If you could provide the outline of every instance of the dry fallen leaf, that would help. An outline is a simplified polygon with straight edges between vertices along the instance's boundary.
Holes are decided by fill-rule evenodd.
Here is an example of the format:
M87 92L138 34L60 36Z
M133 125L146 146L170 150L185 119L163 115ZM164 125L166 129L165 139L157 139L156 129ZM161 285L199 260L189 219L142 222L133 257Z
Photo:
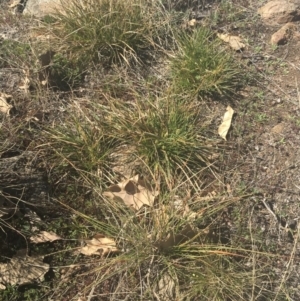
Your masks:
M48 242L52 242L56 240L61 240L62 238L54 233L52 232L41 231L41 232L34 236L30 237L30 241L34 243L41 243Z
M236 51L243 50L245 48L245 44L241 42L243 40L240 37L236 36L232 36L228 34L217 34L218 37L224 41L228 43L229 43L230 47Z
M40 259L26 256L27 257L18 257L12 258L10 262L0 264L0 289L5 289L6 285L22 285L31 283L37 280L42 281L45 275L49 269L49 265L45 263Z
M0 92L0 112L4 113L5 114L9 114L9 112L12 107L12 106L8 104L8 102L12 97L13 96L3 93Z
M219 126L218 130L218 134L225 140L226 140L226 136L231 125L232 118L234 113L234 110L229 106L228 105L226 113L224 115L222 124Z
M175 298L176 294L176 284L178 284L178 279L174 280L175 275L173 276L172 274L172 276L167 272L166 272L161 275L159 280L157 284L155 286L155 290L160 298L162 299L160 300L168 301L175 300L178 298Z
M104 192L104 196L109 197L113 199L118 199L123 201L127 206L131 207L136 210L139 210L143 205L152 206L154 202L154 200L158 193L157 191L153 191L152 187L148 183L143 180L137 175L134 177L119 183L115 185L110 186L108 191Z
M92 240L90 240L84 241L86 242L86 246L82 247L79 251L81 254L89 256L94 255L102 255L102 256L107 254L110 253L118 252L115 241L100 234L97 235L96 234Z
M187 24L189 25L187 26L193 27L198 23L196 19L193 19L189 20Z

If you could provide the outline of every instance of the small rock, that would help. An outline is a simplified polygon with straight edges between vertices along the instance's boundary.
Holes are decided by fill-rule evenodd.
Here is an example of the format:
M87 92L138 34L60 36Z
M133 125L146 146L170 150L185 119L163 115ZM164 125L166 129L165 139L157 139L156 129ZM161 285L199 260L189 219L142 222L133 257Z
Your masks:
M300 32L298 31L296 32L294 32L293 39L294 40L298 42L299 44L300 38Z
M300 3L298 2L296 3L289 0L273 0L258 9L258 13L266 24L273 25L279 24L283 24L289 22L300 20Z
M293 36L294 33L297 29L296 25L292 23L288 23L283 26L276 32L273 34L270 41L272 45L283 45L287 43Z
M280 134L282 133L284 129L284 124L282 123L278 123L280 124L275 125L271 130L272 133L276 134Z
M41 18L47 15L52 14L56 12L56 10L60 10L62 7L61 0L27 0L25 8L23 12L23 14L27 15L31 15L36 17Z
M197 20L195 19L190 20L187 24L189 25L187 26L194 27L195 27L196 23L197 25Z

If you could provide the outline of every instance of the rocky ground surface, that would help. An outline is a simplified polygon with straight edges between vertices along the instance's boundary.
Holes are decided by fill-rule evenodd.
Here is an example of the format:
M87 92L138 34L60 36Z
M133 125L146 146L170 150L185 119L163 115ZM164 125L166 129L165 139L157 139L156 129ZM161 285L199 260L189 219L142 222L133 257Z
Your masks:
M190 1L190 19L205 22L216 32L240 37L243 45L234 55L243 65L256 73L253 84L241 92L240 99L232 102L236 113L228 139L231 148L227 153L223 168L223 180L226 184L229 192L238 188L255 190L255 195L240 210L239 215L249 217L242 221L233 213L229 212L231 239L242 241L243 227L260 233L262 241L266 242L277 254L282 254L281 258L269 262L270 274L275 273L278 278L278 285L269 289L276 290L284 286L289 296L286 300L300 300L300 258L299 233L300 223L300 92L300 1L287 1L283 0L267 1L234 0L230 1ZM30 93L26 87L26 70L25 65L14 68L2 67L0 60L0 92L12 96L11 118L21 126L26 125L27 131L21 140L15 135L16 144L13 149L1 154L1 161L7 157L20 156L32 142L30 127L38 127L60 117L63 112L62 105L67 99L64 93L50 91L47 97L43 96L35 102L30 101ZM30 26L29 18L23 21L23 14L39 17L46 13L55 1L14 0L0 2L1 8L16 15L0 14L0 39L21 41L27 33ZM219 117L224 110L224 106L214 102L210 108ZM48 192L46 188L39 195L43 195ZM238 221L242 226L236 227ZM184 4L177 1L179 6ZM204 21L207 17L211 21ZM10 255L4 251L5 256ZM9 127L4 131L10 131Z

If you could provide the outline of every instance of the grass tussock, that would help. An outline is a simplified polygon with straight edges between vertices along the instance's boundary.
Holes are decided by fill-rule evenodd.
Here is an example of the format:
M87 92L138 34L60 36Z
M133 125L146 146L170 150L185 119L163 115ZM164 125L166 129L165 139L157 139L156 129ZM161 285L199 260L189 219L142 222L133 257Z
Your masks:
M199 296L204 300L251 300L266 293L267 289L261 287L259 282L267 280L254 270L245 264L253 254L251 248L247 250L230 244L230 240L224 233L224 228L220 227L220 217L223 210L234 204L239 198L216 194L210 197L202 197L203 190L199 181L202 169L213 149L206 137L208 122L201 114L199 107L187 102L175 95L163 98L137 99L133 102L122 102L116 99L106 99L106 103L101 104L94 102L75 107L80 114L69 112L72 117L63 127L51 132L52 145L61 162L66 164L64 173L73 168L89 193L84 197L84 209L79 211L74 197L71 202L63 201L73 207L72 212L88 226L87 237L98 236L105 237L115 242L117 252L105 252L97 264L85 272L85 276L95 279L91 285L87 285L82 293L87 295L94 288L106 300L114 300L114 296L123 299L130 295L130 300L198 300ZM131 179L119 184L120 188L116 189L118 178L112 171L116 165L126 164L128 174L133 175L138 170L147 193ZM142 199L148 205L134 206ZM123 157L119 162L116 157Z
M103 117L103 113L94 105L86 101L82 102L78 101L68 107L69 112L62 123L46 129L43 136L45 143L49 146L50 160L53 167L52 176L57 182L61 183L59 189L67 189L72 191L72 193L78 194L79 189L84 195L87 186L85 181L93 181L103 188L116 179L118 173L114 169L116 165L116 156L121 146L120 140L112 135L107 129L102 126L100 121ZM65 183L71 183L67 188ZM80 194L76 198L81 199ZM60 182L63 177L64 181Z
M227 96L233 93L241 83L240 71L227 49L222 49L220 41L216 40L211 31L206 28L201 28L194 30L191 34L185 33L179 33L178 38L179 50L171 61L171 72L173 80L173 84L176 91L184 92L202 97L223 96Z
M202 169L208 162L208 158L212 149L203 133L207 130L207 125L201 117L202 112L198 107L180 100L180 96L174 96L167 96L163 98L138 100L135 104L124 104L114 103L106 113L108 117L104 125L111 128L109 132L128 146L130 153L128 157L129 161L138 161L139 164L149 168L152 174L158 176L162 176L170 184L178 174L182 171L186 174L196 173Z
M90 285L86 287L84 293L88 293L93 287L102 288L109 286L109 291L102 290L101 295L106 300L113 300L113 296L117 296L120 300L129 296L131 300L198 300L200 295L202 300L250 300L260 293L256 278L253 278L253 271L241 263L251 254L246 250L234 248L221 242L219 238L221 233L208 208L212 204L200 198L181 198L177 196L183 192L176 189L171 192L157 196L153 207L146 206L137 211L128 208L121 199L104 197L102 191L96 188L94 197L98 199L98 204L102 217L96 219L86 217L95 233L100 233L104 236L114 240L119 252L102 257L99 263L91 270L87 274L91 273L97 279ZM214 207L221 209L215 199ZM198 213L190 208L199 207ZM233 201L228 198L228 204Z
M100 171L107 171L111 163L111 153L113 148L117 143L93 124L89 124L86 120L73 118L68 121L68 126L64 126L50 130L48 134L51 142L52 148L62 160L60 164L62 167L71 168L78 172L90 174ZM68 127L71 125L73 126L72 128Z
M160 16L162 9L158 0L152 2L141 0L92 0L86 1L74 0L72 1L63 1L63 9L57 13L52 21L53 25L53 33L57 38L64 52L75 62L84 64L92 62L125 62L129 57L137 59L139 53L153 47L160 37L165 35L169 23Z
M18 67L24 65L24 61L28 61L32 53L30 46L28 43L10 40L5 40L1 42L0 49L0 68L14 67Z
M214 140L207 137L209 122L198 105L185 101L178 95L170 95L165 97L138 99L134 102L122 102L117 99L109 99L107 104L92 104L88 114L83 119L75 120L71 118L66 126L54 132L54 148L60 152L66 161L70 161L81 170L89 172L98 168L102 170L104 162L108 161L108 157L113 155L120 157L124 163L137 171L150 174L160 179L170 186L179 175L186 179L198 173L210 164L209 156L219 151ZM132 169L129 173L135 172Z

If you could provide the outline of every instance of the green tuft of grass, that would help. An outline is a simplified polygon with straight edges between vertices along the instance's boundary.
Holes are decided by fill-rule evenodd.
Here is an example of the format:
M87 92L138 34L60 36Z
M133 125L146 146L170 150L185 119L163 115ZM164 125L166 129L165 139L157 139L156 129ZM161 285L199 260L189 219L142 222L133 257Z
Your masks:
M247 12L243 6L236 5L231 1L221 0L216 8L215 8L210 17L212 24L216 26L217 25L219 26L227 22L238 24L242 27L246 22Z
M55 155L55 164L65 171L70 172L70 170L74 171L79 177L89 177L95 175L99 180L106 177L110 174L113 165L112 154L113 150L117 147L117 140L104 133L103 130L96 125L86 114L82 112L81 117L79 112L72 111L72 116L68 119L66 119L64 125L59 126L55 129L49 129L47 132L48 140Z
M144 99L138 96L134 102L123 102L118 99L108 98L105 103L100 104L95 101L89 103L90 108L75 107L71 109L70 117L66 119L65 124L49 130L50 145L62 161L60 165L67 169L71 168L80 172L94 173L99 169L104 177L110 178L110 172L114 166L125 166L127 175L137 173L150 174L169 186L179 177L187 180L197 175L210 164L209 157L219 151L213 138L208 138L209 121L197 103L193 104L178 95L161 96L154 98L149 95Z
M58 37L58 43L69 55L72 60L83 65L100 62L100 63L127 61L129 56L136 58L138 53L152 47L159 36L165 35L163 28L167 27L166 14L163 19L160 15L161 8L158 1L151 2L140 0L93 0L87 1L74 0L70 1L64 1L62 10L53 15L57 22L52 21L52 25L54 36Z
M189 177L201 171L209 162L208 158L212 152L218 150L212 147L213 143L213 139L206 138L208 125L207 120L202 114L200 107L182 99L180 95L171 95L163 97L141 99L133 103L121 103L118 101L113 101L107 106L103 106L100 111L104 112L106 117L102 119L102 126L105 132L110 134L114 139L118 139L122 145L127 147L126 153L127 161L139 166L145 171L145 169L157 177L162 177L166 183L170 184L176 177L180 175Z
M24 62L28 61L29 57L32 56L32 52L31 48L29 44L8 39L1 42L0 49L0 68L11 67L19 66L24 64Z
M215 39L210 30L206 28L200 28L195 30L191 33L182 33L178 35L178 40L179 48L178 52L171 61L171 75L173 79L173 85L176 90L201 97L224 96L232 94L241 83L241 72L230 53L226 49L222 49L219 41Z
M54 56L49 69L48 79L52 87L56 87L62 90L68 90L72 87L74 87L82 82L83 76L84 75L82 66L74 64L74 62L69 60L66 55L56 54Z
M236 248L223 244L220 239L223 234L221 228L216 227L217 223L213 223L213 217L207 208L213 205L215 214L223 210L218 205L218 200L212 201L205 201L201 198L178 200L178 194L183 193L175 189L157 197L155 206L140 209L138 213L129 209L122 201L103 197L102 190L94 186L95 198L99 198L98 202L101 213L101 218L94 218L90 216L85 216L78 212L74 213L84 218L91 224L90 229L94 229L94 233L98 233L115 241L119 252L104 257L85 275L93 275L95 281L86 287L82 294L88 294L92 288L99 290L102 298L108 298L112 295L117 295L120 300L130 296L130 300L200 300L213 300L217 301L230 300L251 300L264 293L268 289L261 288L259 282L260 280L253 275L253 271L243 264L247 261L251 251ZM201 209L199 215L193 211L186 210L186 205L191 203ZM232 199L223 197L223 202L232 203ZM111 287L109 291L101 291L102 287L107 286Z

